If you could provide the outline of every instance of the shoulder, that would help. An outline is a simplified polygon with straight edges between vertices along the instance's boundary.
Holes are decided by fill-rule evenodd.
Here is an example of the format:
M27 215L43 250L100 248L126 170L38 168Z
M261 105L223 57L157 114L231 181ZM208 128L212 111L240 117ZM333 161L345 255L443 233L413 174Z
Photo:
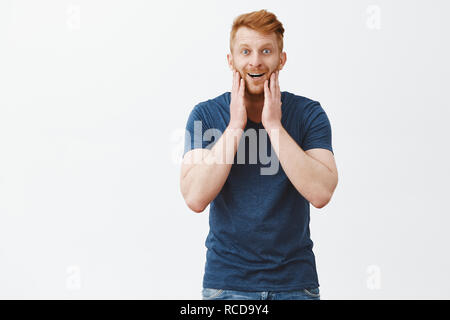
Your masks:
M298 120L306 121L312 117L316 116L321 113L325 113L325 112L319 101L312 99L304 96L298 95L285 91L284 91L282 96L283 98L283 104L287 104L288 112L294 117Z
M192 122L198 120L202 121L206 127L212 128L221 127L221 119L226 119L227 115L229 118L229 106L230 92L226 92L214 98L202 101L196 104L191 111L189 117L188 122Z
M205 113L212 114L218 112L220 112L222 108L223 109L229 108L230 100L230 92L226 92L222 94L211 99L205 100L200 102L196 105L195 106L193 110L200 113Z
M282 95L284 101L282 102L285 102L298 111L305 111L313 109L320 105L321 104L317 101L307 97L299 95L286 91L284 91Z

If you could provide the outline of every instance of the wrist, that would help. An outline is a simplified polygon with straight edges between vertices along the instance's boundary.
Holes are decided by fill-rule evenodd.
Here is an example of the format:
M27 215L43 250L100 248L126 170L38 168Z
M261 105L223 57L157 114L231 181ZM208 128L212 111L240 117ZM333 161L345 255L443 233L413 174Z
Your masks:
M267 123L263 123L264 128L270 133L269 131L274 130L279 130L283 128L281 122L282 121L275 121L273 122Z
M241 122L243 121L238 122L234 121L230 121L228 125L228 128L233 129L239 129L244 130L246 125L246 122Z

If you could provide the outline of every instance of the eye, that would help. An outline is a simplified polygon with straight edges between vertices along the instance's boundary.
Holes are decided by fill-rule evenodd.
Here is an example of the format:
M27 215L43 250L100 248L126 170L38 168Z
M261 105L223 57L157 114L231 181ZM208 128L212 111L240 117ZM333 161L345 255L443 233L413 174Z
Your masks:
M265 49L262 51L268 51L269 54L271 51L270 49Z
M243 52L241 53L246 54L244 52L249 50L245 49L241 51Z

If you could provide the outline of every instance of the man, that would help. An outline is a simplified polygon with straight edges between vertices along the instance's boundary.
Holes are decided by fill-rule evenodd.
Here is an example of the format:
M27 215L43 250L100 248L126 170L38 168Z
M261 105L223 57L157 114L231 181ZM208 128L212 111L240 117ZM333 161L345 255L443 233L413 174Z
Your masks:
M286 62L286 53L282 52L284 28L275 15L265 10L239 15L234 21L230 36L230 52L227 56L229 66L233 73L232 91L196 105L190 114L186 128L185 150L182 163L180 183L182 194L189 208L196 212L201 212L210 204L210 230L206 240L207 258L203 283L203 299L319 299L319 286L309 229L310 202L315 208L322 208L329 202L337 185L338 177L331 141L331 127L326 113L318 102L285 91L281 92L278 79L279 74ZM267 151L270 151L271 164L267 162ZM277 170L265 170L268 164ZM279 162L281 166L274 165L273 161Z

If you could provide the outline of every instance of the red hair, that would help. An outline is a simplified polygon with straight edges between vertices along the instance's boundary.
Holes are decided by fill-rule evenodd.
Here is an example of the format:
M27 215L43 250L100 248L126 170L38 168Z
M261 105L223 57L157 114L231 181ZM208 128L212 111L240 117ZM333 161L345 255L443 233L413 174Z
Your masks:
M233 45L235 38L237 32L240 27L245 27L249 28L266 35L275 32L277 38L277 42L279 50L279 53L281 53L283 49L283 41L284 29L282 23L277 19L276 15L264 9L262 10L256 11L240 15L234 19L232 27L230 34L230 52L233 52Z

